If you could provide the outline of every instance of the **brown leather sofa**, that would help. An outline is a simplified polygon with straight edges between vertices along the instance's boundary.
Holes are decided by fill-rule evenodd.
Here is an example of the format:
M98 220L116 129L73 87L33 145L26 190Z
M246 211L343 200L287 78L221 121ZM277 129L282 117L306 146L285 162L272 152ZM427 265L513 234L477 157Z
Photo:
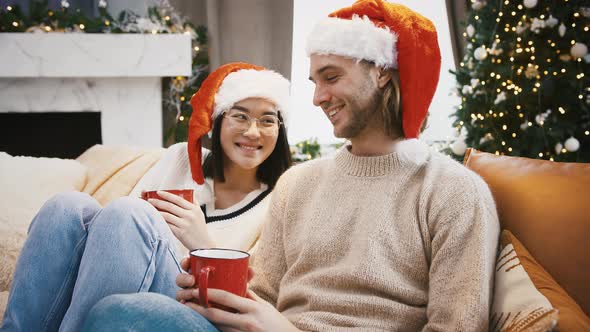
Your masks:
M579 305L578 313L589 322L590 303L590 163L560 163L549 161L498 155L468 149L464 159L465 166L476 172L488 183L495 200L501 227L510 231L518 238L531 254L575 302L573 306ZM544 294L555 308L559 308L564 299ZM568 314L567 309L561 308L559 316ZM558 323L558 330L564 330Z

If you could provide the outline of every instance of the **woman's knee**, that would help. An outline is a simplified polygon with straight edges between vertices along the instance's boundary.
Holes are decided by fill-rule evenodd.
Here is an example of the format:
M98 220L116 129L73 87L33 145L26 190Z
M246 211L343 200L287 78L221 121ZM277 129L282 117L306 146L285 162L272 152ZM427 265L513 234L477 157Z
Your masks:
M169 231L167 225L154 207L146 201L135 197L122 197L114 200L104 207L99 218L94 222L106 228L113 229L125 229L130 228L143 230L151 234L154 231L160 233Z
M105 210L111 213L126 213L134 211L149 212L152 208L151 204L144 200L137 197L123 196L113 200L105 206Z
M100 208L100 206L96 200L93 197L86 193L75 191L65 191L57 194L53 196L43 205L42 209L58 210L73 211L83 208L87 207Z
M88 194L79 192L71 191L56 194L45 203L39 211L33 220L30 227L40 226L44 229L55 229L62 231L73 227L77 229L84 226L84 224L90 221L101 208L97 201Z

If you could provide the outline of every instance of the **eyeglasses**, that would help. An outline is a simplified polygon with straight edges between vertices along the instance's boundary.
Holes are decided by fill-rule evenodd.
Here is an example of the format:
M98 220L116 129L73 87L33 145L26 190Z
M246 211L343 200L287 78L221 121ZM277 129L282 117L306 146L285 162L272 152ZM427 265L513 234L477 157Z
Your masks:
M252 121L256 121L257 127L261 134L266 135L273 135L278 131L279 127L282 122L279 120L278 116L272 115L264 115L258 118L252 117L246 113L241 111L233 110L228 111L230 112L224 112L223 116L228 119L232 127L242 132L245 132L249 130L252 124Z

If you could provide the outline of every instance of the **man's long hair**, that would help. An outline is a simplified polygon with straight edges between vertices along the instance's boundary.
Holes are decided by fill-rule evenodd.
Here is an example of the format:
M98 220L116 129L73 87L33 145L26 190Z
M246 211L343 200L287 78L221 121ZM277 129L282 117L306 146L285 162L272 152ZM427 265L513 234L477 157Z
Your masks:
M393 69L388 69L392 72L392 76L390 80L382 89L378 89L378 107L377 111L383 122L385 133L392 138L405 137L403 126L403 114L399 74L397 70ZM420 129L420 134L427 128L427 115ZM375 66L374 63L364 60L360 61L366 66Z
M386 134L391 138L404 137L402 117L401 97L399 81L399 77L396 70L392 70L392 76L390 80L380 91L381 98L378 107L378 112L383 120L384 129Z

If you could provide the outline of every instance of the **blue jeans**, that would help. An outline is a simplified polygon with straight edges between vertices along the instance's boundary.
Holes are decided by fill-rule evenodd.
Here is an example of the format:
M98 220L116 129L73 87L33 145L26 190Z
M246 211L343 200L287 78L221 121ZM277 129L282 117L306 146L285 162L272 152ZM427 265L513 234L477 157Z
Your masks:
M139 293L141 294L112 295L100 301L90 312L82 331L107 331L111 332L126 331L158 331L174 332L178 331L205 332L218 332L217 328L198 313L174 300L162 295L150 293Z
M77 192L59 194L46 202L31 223L28 235L17 263L1 331L79 331L90 309L101 299L112 294L144 292L155 292L174 297L178 288L175 283L176 276L182 271L174 252L173 235L166 223L152 205L138 198L124 197L115 200L103 208L89 195Z

